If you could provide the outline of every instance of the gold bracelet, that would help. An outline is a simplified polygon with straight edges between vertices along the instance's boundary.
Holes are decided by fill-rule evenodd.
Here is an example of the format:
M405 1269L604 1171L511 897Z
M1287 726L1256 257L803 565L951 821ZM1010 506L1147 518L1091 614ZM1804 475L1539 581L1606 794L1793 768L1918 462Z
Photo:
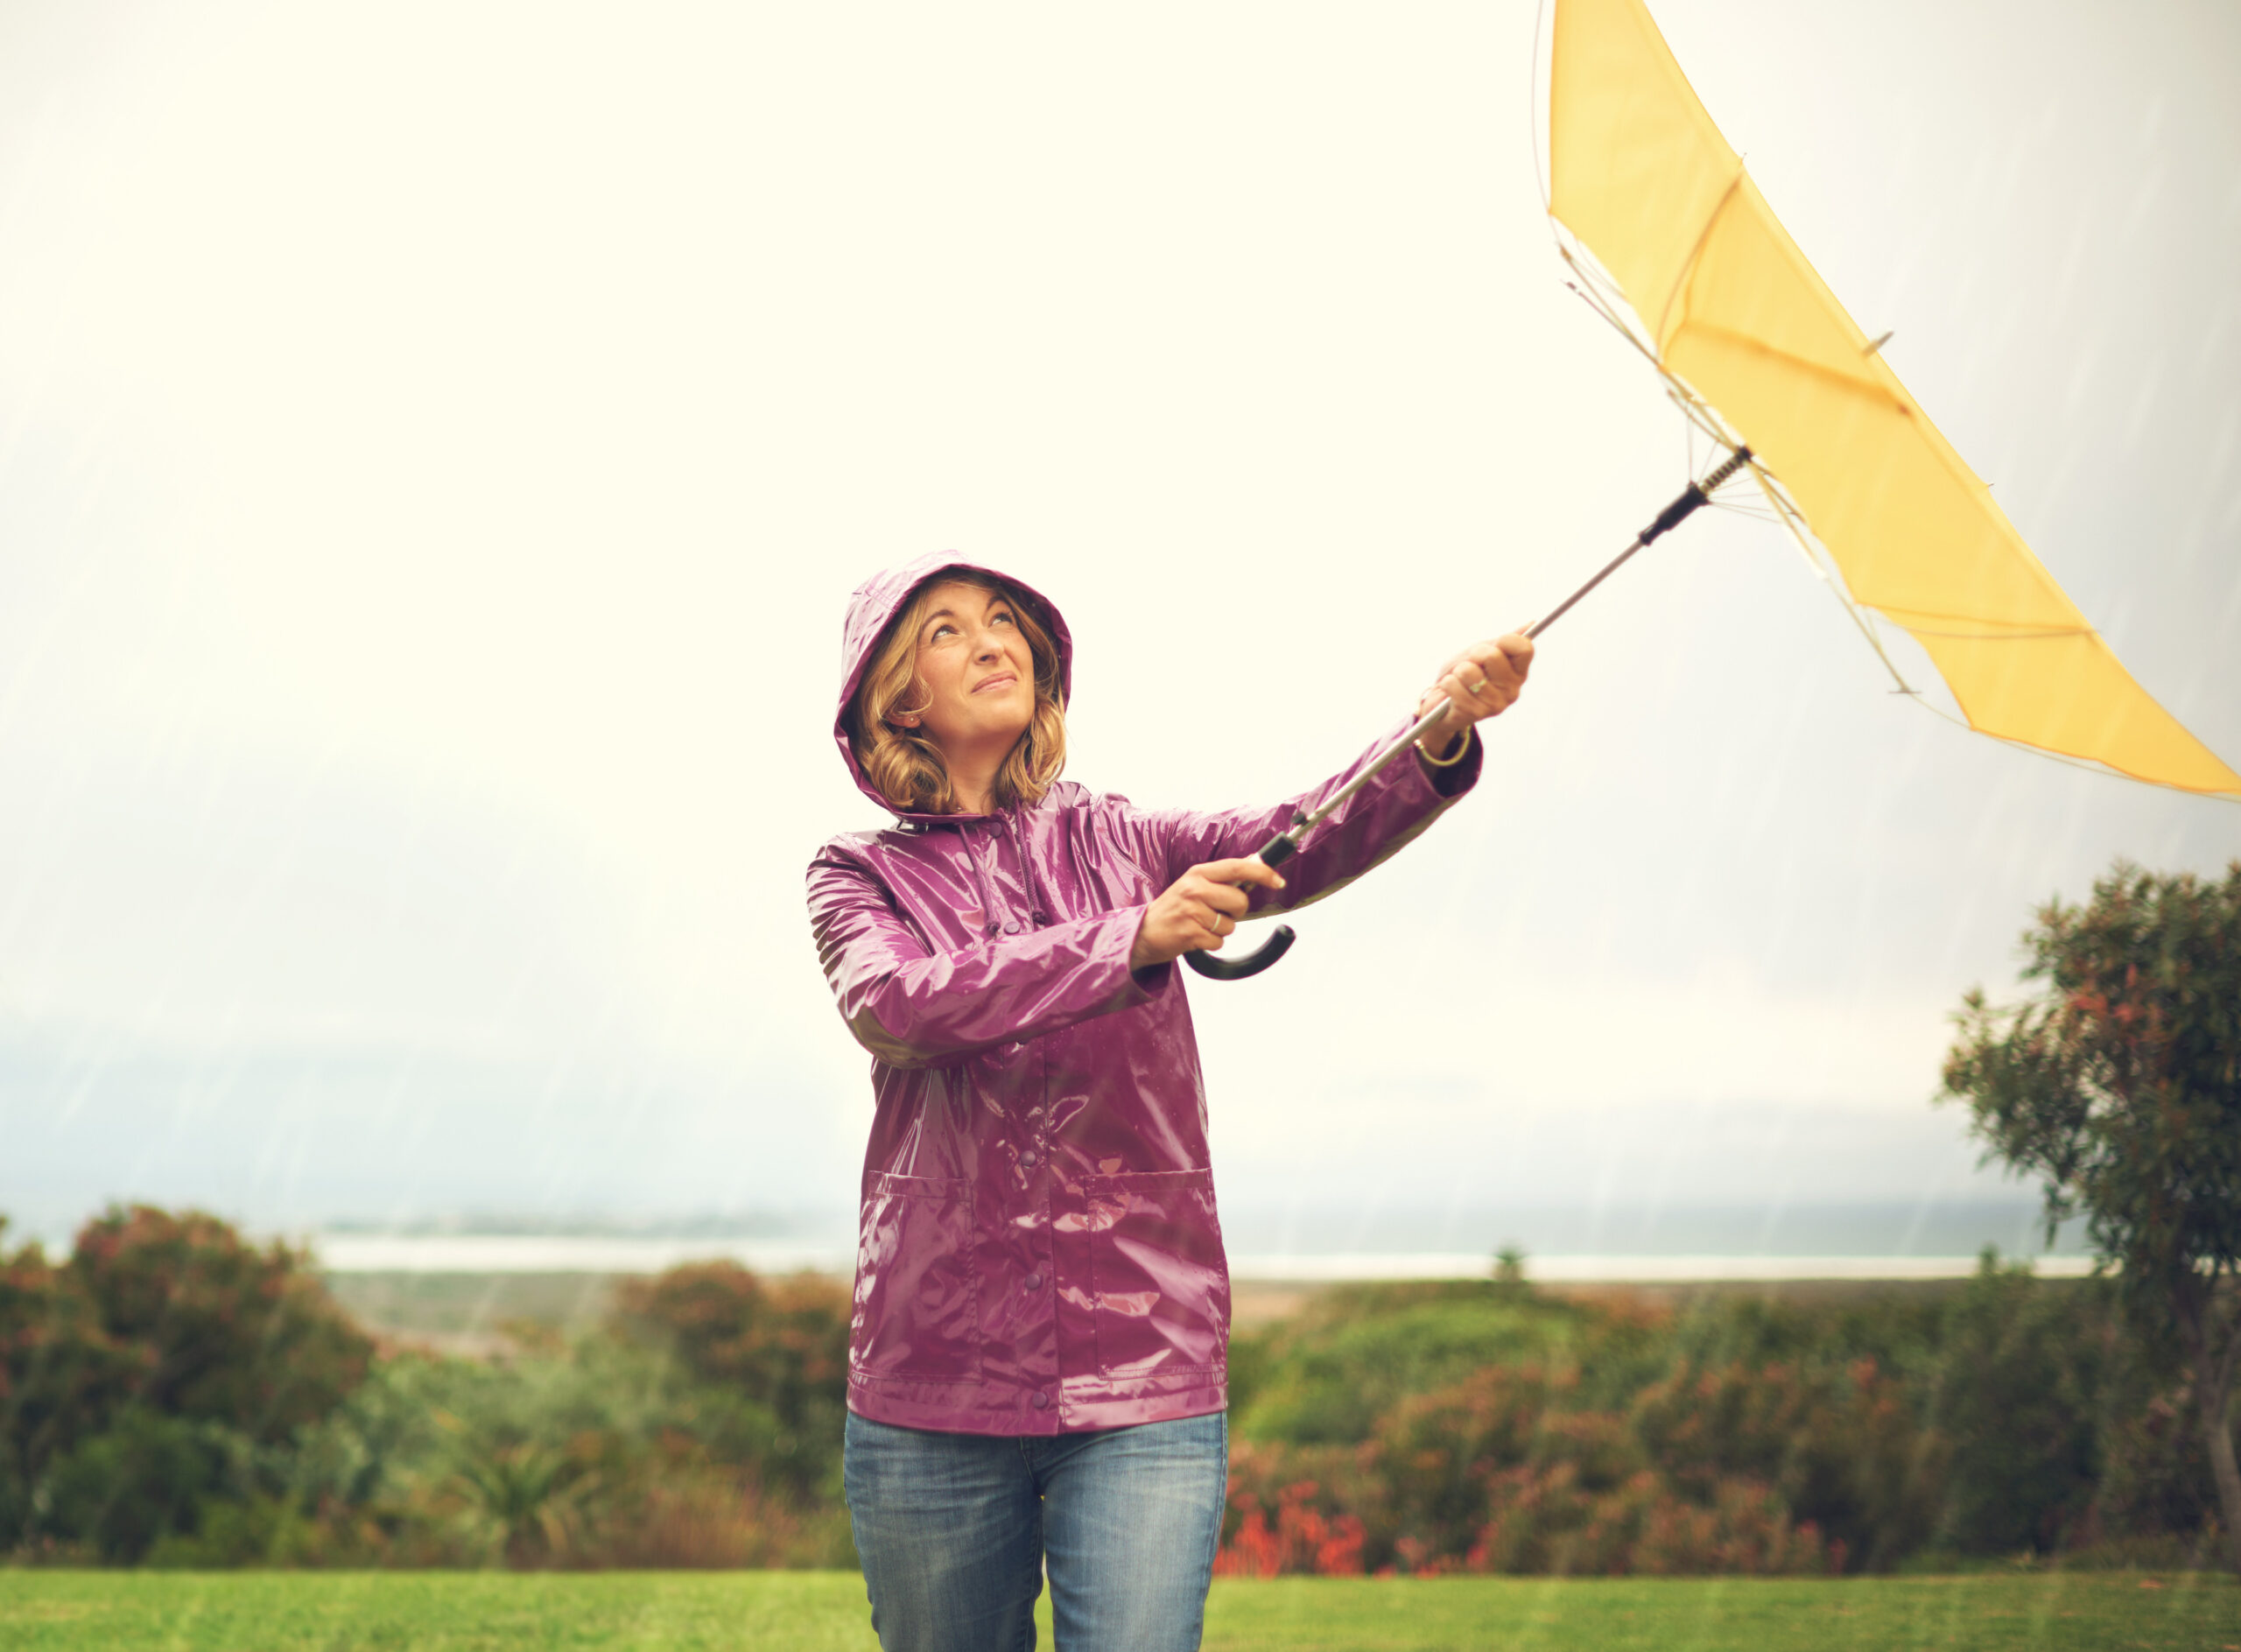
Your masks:
M1433 756L1424 746L1421 736L1416 742L1416 748L1425 763L1435 768L1448 768L1460 763L1469 752L1472 734L1472 727L1467 724L1452 756L1443 758Z

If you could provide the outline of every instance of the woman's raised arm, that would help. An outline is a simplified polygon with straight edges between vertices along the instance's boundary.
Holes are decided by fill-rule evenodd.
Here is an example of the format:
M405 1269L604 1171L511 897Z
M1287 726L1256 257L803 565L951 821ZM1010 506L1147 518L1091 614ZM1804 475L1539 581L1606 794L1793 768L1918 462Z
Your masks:
M1283 888L1253 891L1249 908L1254 914L1292 910L1338 889L1405 846L1475 784L1482 766L1479 742L1474 737L1460 759L1436 770L1413 761L1394 763L1345 803L1306 838L1297 856L1282 865ZM1127 812L1126 829L1135 838L1147 864L1170 886L1197 866L1250 856L1344 785L1409 725L1399 723L1338 773L1310 790L1274 805L1217 812L1136 811L1122 798L1105 799Z
M1447 701L1449 721L1421 759L1393 763L1307 834L1296 856L1284 862L1284 888L1254 892L1250 907L1254 913L1292 910L1333 892L1405 846L1478 782L1483 755L1472 725L1500 714L1518 699L1530 667L1534 644L1519 634L1473 643L1443 663L1414 716L1387 731L1344 770L1317 786L1273 806L1210 812L1180 811L1129 812L1129 825L1150 864L1160 867L1170 886L1197 866L1252 855L1345 787L1440 700Z

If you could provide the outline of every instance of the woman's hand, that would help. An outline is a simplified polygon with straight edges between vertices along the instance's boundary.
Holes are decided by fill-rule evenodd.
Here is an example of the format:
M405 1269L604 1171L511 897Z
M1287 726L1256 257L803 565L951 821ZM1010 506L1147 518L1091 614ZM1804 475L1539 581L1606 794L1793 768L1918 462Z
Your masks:
M1169 963L1185 952L1218 949L1247 910L1248 896L1238 884L1252 884L1274 890L1284 888L1284 880L1255 855L1202 864L1190 868L1155 900L1147 910L1131 953L1130 968L1139 970Z
M1534 643L1521 634L1511 633L1470 646L1442 665L1434 686L1421 698L1416 714L1421 717L1444 697L1448 702L1444 721L1422 737L1420 744L1429 756L1444 758L1474 722L1500 714L1520 697L1535 653Z

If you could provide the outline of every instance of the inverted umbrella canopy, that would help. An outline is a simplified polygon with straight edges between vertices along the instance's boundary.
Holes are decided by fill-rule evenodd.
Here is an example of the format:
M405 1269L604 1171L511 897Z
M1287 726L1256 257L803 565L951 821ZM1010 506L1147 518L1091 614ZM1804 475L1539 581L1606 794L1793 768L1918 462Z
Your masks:
M2160 706L2127 672L1885 362L1781 226L1687 81L1640 0L1556 0L1549 88L1550 213L1606 271L1633 317L1616 315L1687 401L1755 454L1773 502L1827 550L1854 604L1879 611L1921 643L1974 729L2182 791L2241 797L2241 777Z

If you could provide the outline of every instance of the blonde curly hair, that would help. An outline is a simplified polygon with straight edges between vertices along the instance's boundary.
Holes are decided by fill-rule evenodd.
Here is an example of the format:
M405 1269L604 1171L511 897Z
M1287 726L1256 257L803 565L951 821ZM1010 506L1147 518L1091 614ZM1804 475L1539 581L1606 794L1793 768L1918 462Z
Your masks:
M1003 582L962 570L951 570L926 579L881 635L851 699L847 720L851 747L862 774L899 813L952 813L959 808L943 753L926 732L892 722L893 715L917 709L924 691L915 677L917 637L938 585L963 584L1008 602L1030 650L1036 703L1029 726L1007 756L994 782L994 802L1001 808L1039 801L1062 772L1065 758L1064 706L1057 650L1035 605Z

